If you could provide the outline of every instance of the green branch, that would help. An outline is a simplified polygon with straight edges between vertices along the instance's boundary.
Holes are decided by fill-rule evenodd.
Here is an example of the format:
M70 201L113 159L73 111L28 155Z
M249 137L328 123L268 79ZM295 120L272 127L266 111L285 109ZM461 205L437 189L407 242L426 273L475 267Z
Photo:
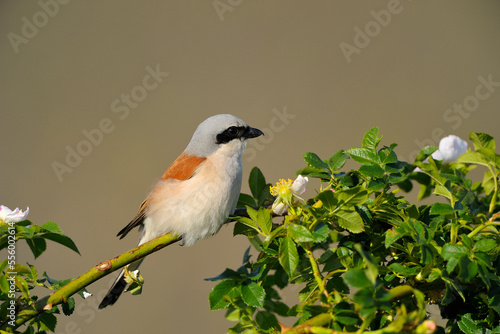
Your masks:
M66 302L68 298L87 286L105 276L125 266L134 261L144 257L163 248L180 240L178 236L174 234L167 234L149 242L130 250L123 254L110 260L102 262L76 279L73 280L58 290L47 296L41 299L32 305L28 307L21 309L16 316L15 327L13 328L5 322L0 325L0 330L9 330L14 329L24 324L31 319L44 312L52 309L56 305Z

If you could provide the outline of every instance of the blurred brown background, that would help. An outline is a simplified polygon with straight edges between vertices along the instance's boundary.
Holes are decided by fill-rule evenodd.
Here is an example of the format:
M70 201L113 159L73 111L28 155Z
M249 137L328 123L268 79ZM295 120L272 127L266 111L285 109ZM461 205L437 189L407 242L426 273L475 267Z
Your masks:
M130 249L136 242L136 234L120 241L114 235L132 218L154 182L185 147L198 123L216 113L231 113L266 132L266 136L250 144L243 159L245 183L252 166L259 166L270 182L292 177L303 165L302 154L311 150L326 158L338 150L360 145L363 133L376 125L384 137L383 144L399 143L398 154L404 160L413 159L420 146L437 145L439 138L452 133L467 139L470 131L487 132L500 140L499 122L500 90L500 3L496 1L313 1L254 1L228 0L206 1L4 1L0 2L1 63L0 118L0 203L13 209L30 207L30 219L39 224L53 220L78 244L82 257L54 243L36 262L20 245L18 261L34 263L57 279L76 277L96 264ZM86 333L167 331L173 333L224 333L232 324L224 319L224 312L209 312L207 296L215 283L202 280L220 273L227 267L238 268L247 243L243 237L232 237L232 226L227 226L217 236L188 248L175 245L150 256L141 269L146 281L142 296L125 296L113 307L97 312L96 306L114 275L88 287L97 297L84 301L77 297L78 308L72 317L61 317L56 333ZM66 161L69 149L83 154ZM85 136L93 133L93 145ZM156 82L150 73L156 71Z

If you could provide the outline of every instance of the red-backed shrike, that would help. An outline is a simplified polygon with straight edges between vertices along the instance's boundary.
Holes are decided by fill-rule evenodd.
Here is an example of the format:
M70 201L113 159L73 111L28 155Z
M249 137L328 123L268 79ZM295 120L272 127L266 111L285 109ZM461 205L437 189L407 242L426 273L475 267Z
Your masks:
M172 164L157 183L148 197L142 204L139 211L132 221L117 234L122 238L139 225L140 236L139 245L168 233L174 233L180 236L184 246L191 246L197 241L217 233L230 214L234 212L239 196L242 180L241 156L246 146L247 139L263 135L263 131L250 127L238 117L227 114L220 114L208 118L199 125L185 150ZM122 271L99 306L100 309L115 303L127 285ZM128 265L128 271L136 271L143 259L140 259Z

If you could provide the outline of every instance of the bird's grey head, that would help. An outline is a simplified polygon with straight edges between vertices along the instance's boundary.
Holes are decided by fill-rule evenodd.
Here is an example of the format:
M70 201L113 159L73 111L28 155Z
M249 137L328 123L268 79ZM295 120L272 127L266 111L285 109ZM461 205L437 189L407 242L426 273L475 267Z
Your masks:
M241 154L245 147L247 139L257 137L264 134L260 130L250 127L242 120L230 114L218 114L210 117L201 123L197 128L185 151L188 155L195 155L201 157L207 157L222 147L227 150L228 154Z

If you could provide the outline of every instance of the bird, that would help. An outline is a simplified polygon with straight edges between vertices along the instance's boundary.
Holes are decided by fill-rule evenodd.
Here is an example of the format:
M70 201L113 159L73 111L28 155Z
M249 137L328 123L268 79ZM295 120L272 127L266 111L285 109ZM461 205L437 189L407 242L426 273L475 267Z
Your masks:
M174 233L180 237L183 246L191 246L200 240L216 234L236 208L242 184L242 166L241 157L249 139L258 137L265 134L260 130L249 126L241 119L230 114L218 114L208 118L198 125L186 148L170 166L153 187L151 192L141 205L137 214L117 235L121 239L135 228L139 227L139 245L143 244L168 233ZM125 280L125 269L123 269L98 307L102 309L115 303L128 285ZM137 270L144 258L129 264L127 269L130 273Z

